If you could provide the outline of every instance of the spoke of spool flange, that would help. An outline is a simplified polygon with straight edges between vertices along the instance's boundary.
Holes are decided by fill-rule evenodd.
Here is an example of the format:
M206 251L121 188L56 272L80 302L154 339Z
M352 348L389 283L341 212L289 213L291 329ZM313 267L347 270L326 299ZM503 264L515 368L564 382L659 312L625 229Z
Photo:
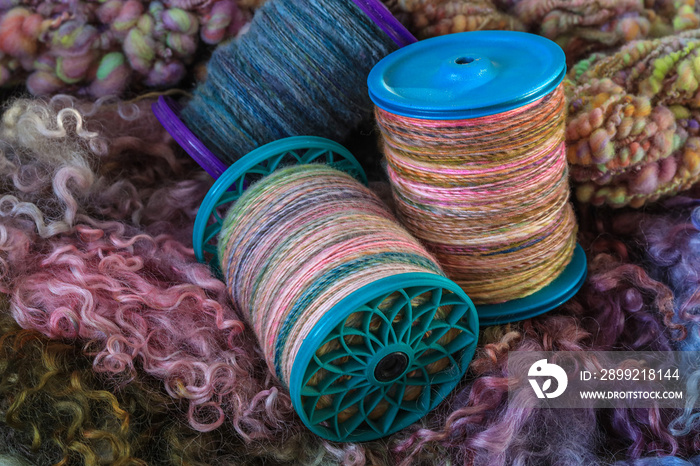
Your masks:
M407 385L426 386L430 385L430 378L427 372L424 367L419 366L414 368L411 372L418 372L418 378L414 376L412 377L408 377L406 381Z
M231 191L228 191L222 195L216 205L217 208L223 205L233 202L239 198L241 196L236 193Z
M344 439L355 431L364 420L365 422L365 418L358 412L345 421L340 424L340 428L341 434L340 438Z
M393 291L384 294L367 302L365 306L373 310L373 311L377 310L382 303L393 294L395 293Z
M336 411L331 407L327 407L329 408L324 408L313 412L313 415L309 416L310 421L312 425L320 424L320 423L332 418L336 415Z
M421 392L418 398L422 404L423 406L430 407L431 403L431 391L430 382ZM423 369L424 375L428 376L426 371Z
M352 359L352 356L343 349L339 348L320 356L315 356L315 361L325 369L331 372L336 372L335 370L331 370L326 366L330 365L350 375L358 375L363 372L366 362L359 359ZM333 362L344 357L351 358L351 359L341 365L333 364Z
M369 353L372 355L376 354L377 349L382 347L382 343L373 335L364 331L352 328L347 328L344 331L344 335L349 336L358 336L363 338L363 344ZM374 347L376 345L377 348Z
M346 327L344 326L347 321L347 317L346 319L336 330L337 334L339 334L338 341L342 347L346 350L351 357L360 363L366 364L366 359L372 355L368 350L365 350L364 345L358 345L354 344L351 348L347 343L345 336L352 338L354 334L346 333L346 329L353 327Z
M389 320L384 314L381 310L377 309L376 314L381 321L378 331L380 339L384 345L387 345L396 342L396 335L393 329L393 326ZM393 340L390 340L390 335Z
M429 330L430 334L423 339L424 343L429 346L435 343L447 334L453 327L441 321L437 324L434 320Z
M418 319L418 323L412 327L411 334L411 340L410 344L413 348L420 341L421 341L432 322L435 315L436 309L430 306L430 311L422 313Z
M460 334L454 339L443 346L448 352L452 354L457 352L462 351L467 347L473 344L475 337L469 332L462 330Z
M359 403L369 392L373 388L368 384L358 388L351 394L349 390L344 393L338 394L334 399L333 406L337 413L339 413Z
M381 426L381 431L386 432L390 429L400 409L399 404L392 402L389 398L385 396L384 400L389 404L389 407L384 415L380 418Z
M399 290L400 296L391 307L386 314L391 322L391 326L396 342L405 342L405 336L409 331L412 321L412 311L411 300L404 289ZM397 333L397 328L400 331Z
M381 387L370 393L364 398L360 404L361 408L361 412L363 413L365 419L369 422L371 422L369 416L372 412L379 404L384 398L386 387Z
M305 164L312 163L318 159L322 156L326 154L327 150L325 149L309 149L301 158L300 162Z
M362 377L352 377L345 375L336 376L325 378L322 382L317 385L319 392L324 395L334 395L343 393L351 389L363 386L367 383Z
M435 308L439 307L444 304L441 304L441 303L443 295L443 289L441 288L434 288L433 291L430 302Z
M367 362L367 358L372 355L365 349L364 345L358 345L348 346L344 338L339 338L339 341L344 350L356 361L366 367Z
M371 323L376 314L373 311L364 313L361 326L364 333L365 343L369 350L374 354L385 345L385 344L376 337L371 329Z
M428 348L428 350L432 350L433 352L429 354L424 354L428 352L426 350L421 356L417 358L417 363L421 366L426 366L434 363L446 357L452 360L452 361L456 366L456 363L448 353L441 346L437 345L433 345Z

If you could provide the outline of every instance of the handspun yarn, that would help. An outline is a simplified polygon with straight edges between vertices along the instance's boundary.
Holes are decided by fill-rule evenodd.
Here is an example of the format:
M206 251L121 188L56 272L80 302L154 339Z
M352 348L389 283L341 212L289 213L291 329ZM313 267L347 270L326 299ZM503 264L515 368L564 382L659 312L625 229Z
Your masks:
M393 217L375 194L348 175L323 165L298 165L277 171L252 186L231 208L226 216L219 239L219 256L229 292L236 307L246 316L257 336L270 369L287 386L298 348L319 319L345 297L374 281L403 273L418 272L442 275L440 267L421 245L396 223Z
M475 303L498 303L530 294L549 284L569 262L574 251L576 226L573 211L568 201L568 181L563 139L564 115L564 94L560 85L556 90L535 102L507 112L473 119L449 120L427 120L398 116L377 107L375 114L384 139L384 151L388 164L387 168L401 221L434 254L450 278L460 285Z
M525 26L518 18L499 9L493 0L462 1L458 0L384 0L384 2L406 26L410 30L420 39L453 33L482 30L508 30L525 31Z
M544 2L540 0L480 0L476 1L444 0L384 0L384 2L407 27L420 39L457 32L495 29L525 31L542 35L556 42L563 48L570 63L583 58L592 52L614 48L632 40L659 37L700 27L700 16L695 10L695 2L691 0L658 0L642 2L635 0L575 0L558 0Z
M507 11L515 16L532 31L556 41L564 50L570 62L584 57L592 52L615 47L634 40L652 37L660 37L679 32L694 29L700 26L700 17L696 11L694 0L673 1L669 0L657 0L642 2L634 0L558 0L547 2L535 0L497 0Z
M350 0L270 0L257 10L248 32L239 39L222 45L217 48L207 66L208 78L196 88L193 98L183 110L182 117L187 125L221 160L230 163L263 144L289 136L313 135L341 141L364 118L370 116L372 106L367 94L366 78L373 65L398 46Z
M187 71L186 67L201 59L203 47L199 43L215 45L236 34L247 20L247 14L239 9L234 0L216 0L209 2L181 0L164 1L132 0L110 0L102 2L4 2L0 9L0 85L25 84L33 95L52 95L60 92L93 97L122 94L128 89L132 92L147 88L174 86L181 82Z
M581 202L599 205L640 207L663 196L673 195L688 188L700 178L700 86L700 57L699 53L700 33L696 30L660 39L632 42L609 56L595 54L579 63L570 71L566 84L568 111L566 135L569 161L577 199Z

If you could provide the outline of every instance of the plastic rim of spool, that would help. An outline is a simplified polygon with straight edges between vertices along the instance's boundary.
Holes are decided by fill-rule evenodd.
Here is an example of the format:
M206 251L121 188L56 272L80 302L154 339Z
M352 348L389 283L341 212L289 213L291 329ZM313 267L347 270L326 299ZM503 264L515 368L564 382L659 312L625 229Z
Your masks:
M156 102L152 104L152 111L161 124L181 147L211 176L216 179L220 177L228 167L223 162L207 148L205 144L180 120L179 116L182 108L178 102L171 98L166 96L159 96Z
M487 305L476 305L481 327L523 320L540 315L557 307L569 300L578 292L585 280L587 273L587 262L585 253L580 245L576 244L571 261L559 276L551 283L543 289L528 296L512 300L504 303Z
M541 36L513 31L477 31L459 33L427 39L400 49L382 59L371 71L368 78L369 95L377 106L391 113L414 118L447 120L475 118L504 112L533 102L553 91L561 82L566 73L565 54L557 44Z
M208 262L214 269L218 269L217 249L215 243L223 222L219 209L223 205L234 202L240 197L248 186L259 179L270 174L282 166L317 163L321 162L349 174L367 186L366 174L357 160L345 147L333 141L324 138L312 136L295 136L272 142L253 150L225 170L210 189L201 204L195 220L193 232L193 246L197 261Z
M381 1L377 0L353 0L353 3L357 6L383 31L400 47L406 46L418 41L393 15Z
M368 441L388 435L404 428L426 415L451 391L463 376L474 354L478 336L478 319L473 303L460 287L445 277L427 273L406 273L382 279L365 286L342 300L323 316L302 343L293 363L289 388L293 405L307 427L321 437L338 442ZM317 354L319 349L335 340L338 348L324 354ZM455 335L449 342L439 342L452 328ZM439 308L447 312L444 318L434 318ZM391 304L385 309L379 308L387 298ZM308 384L315 375L321 378L316 384ZM322 396L329 406L318 407Z

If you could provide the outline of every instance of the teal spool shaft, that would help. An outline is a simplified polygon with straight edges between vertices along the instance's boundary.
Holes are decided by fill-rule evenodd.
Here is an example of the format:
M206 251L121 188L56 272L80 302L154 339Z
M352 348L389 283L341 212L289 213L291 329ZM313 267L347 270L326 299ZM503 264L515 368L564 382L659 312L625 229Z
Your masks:
M298 165L276 171L250 187L227 212L219 238L219 262L235 307L246 317L257 336L270 369L289 390L295 406L305 424L317 434L335 441L368 440L386 435L416 421L436 405L459 381L472 357L476 343L478 324L474 307L459 287L445 277L436 261L409 233L402 229L375 194L348 175L324 165Z
M269 0L257 11L248 32L240 38L218 47L207 65L207 79L196 88L193 98L182 111L182 119L201 141L225 163L230 164L253 149L280 138L299 135L314 135L340 141L361 121L371 115L372 105L367 94L366 78L373 65L398 47L352 0Z

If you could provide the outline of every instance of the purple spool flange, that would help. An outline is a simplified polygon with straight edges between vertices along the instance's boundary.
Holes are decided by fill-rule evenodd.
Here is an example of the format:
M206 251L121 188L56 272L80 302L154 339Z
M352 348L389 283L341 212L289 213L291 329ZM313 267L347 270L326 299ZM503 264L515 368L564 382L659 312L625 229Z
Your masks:
M393 15L380 0L352 0L380 29L381 29L400 47L404 47L418 41Z
M152 104L152 110L156 117L163 126L183 149L211 176L217 180L228 167L224 163L205 146L179 118L181 107L176 101L169 97L165 96L160 96L156 103Z

